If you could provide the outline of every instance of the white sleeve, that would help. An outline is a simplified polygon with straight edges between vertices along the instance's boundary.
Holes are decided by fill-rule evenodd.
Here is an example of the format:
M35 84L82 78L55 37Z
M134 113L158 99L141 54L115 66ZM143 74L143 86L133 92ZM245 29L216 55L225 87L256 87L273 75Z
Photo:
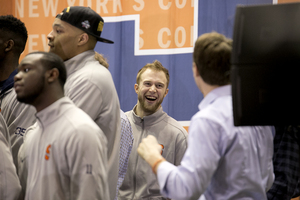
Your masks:
M168 162L162 162L158 167L157 172L157 176L161 191L161 194L169 198L178 200L197 199L204 193L214 173L218 166L219 159L221 158L219 151L219 142L220 134L216 131L217 129L213 123L205 120L192 120L189 130L189 140L188 147L182 160L181 165L177 167Z

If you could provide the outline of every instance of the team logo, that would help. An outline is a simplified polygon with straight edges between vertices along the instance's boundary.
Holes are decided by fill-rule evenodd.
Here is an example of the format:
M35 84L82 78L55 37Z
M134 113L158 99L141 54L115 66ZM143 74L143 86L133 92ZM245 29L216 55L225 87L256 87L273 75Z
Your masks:
M46 149L46 153L45 158L47 160L49 160L50 156L50 151L51 145L48 145Z
M82 28L83 27L87 29L91 28L90 27L89 21L87 20L86 20L80 24L82 24Z

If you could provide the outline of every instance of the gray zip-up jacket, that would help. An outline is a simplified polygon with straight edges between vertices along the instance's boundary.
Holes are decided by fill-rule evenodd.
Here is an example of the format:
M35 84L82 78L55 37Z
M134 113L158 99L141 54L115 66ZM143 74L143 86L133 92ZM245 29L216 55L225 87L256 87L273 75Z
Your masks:
M138 146L142 139L151 134L157 138L159 144L163 146L162 155L167 161L175 165L179 165L184 154L187 148L187 132L176 120L169 116L163 111L162 107L156 112L150 116L146 116L142 119L134 113L136 105L133 110L126 112L132 127L134 138L134 143L129 159L128 169L124 180L119 192L118 199L124 200L133 199L141 199L145 200L152 199L164 199L160 193L160 189L156 177L148 163L139 156L137 152Z
M118 178L120 144L120 109L119 100L112 77L108 69L103 66L94 58L95 54L94 50L89 50L78 55L66 61L65 62L67 73L67 80L64 87L65 91L65 95L69 97L75 104L89 115L101 129L104 133L107 139L108 155L108 181L110 193L110 198L113 200L115 196Z
M26 186L22 184L26 189L26 193L25 200L58 200L89 199L101 199L105 200L109 199L109 192L107 182L107 141L103 133L90 117L80 109L67 97L63 97L36 114L38 120L36 124L30 127L26 133L24 142L19 153L20 178L22 183L26 182Z
M0 168L0 199L3 200L18 200L21 190L21 186L16 172L16 168L13 163L10 146L10 139L8 136L8 130L5 122L1 114L0 115L0 163L1 161Z

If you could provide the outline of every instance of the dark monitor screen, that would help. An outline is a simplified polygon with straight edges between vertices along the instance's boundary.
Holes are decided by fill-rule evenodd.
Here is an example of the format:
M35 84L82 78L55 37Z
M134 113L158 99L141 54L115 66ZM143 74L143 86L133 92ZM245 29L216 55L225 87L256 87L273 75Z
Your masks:
M235 126L252 125L281 125L300 124L300 74L298 68L300 68L300 3L251 6L237 6L236 11L233 38L232 62L231 75L233 104L234 122Z

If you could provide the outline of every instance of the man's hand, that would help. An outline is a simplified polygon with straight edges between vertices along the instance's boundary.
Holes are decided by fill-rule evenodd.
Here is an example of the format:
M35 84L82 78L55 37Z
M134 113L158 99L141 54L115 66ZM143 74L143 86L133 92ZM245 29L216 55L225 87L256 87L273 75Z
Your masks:
M161 145L159 145L155 137L151 135L150 135L146 137L148 138L144 138L140 144L137 150L140 156L151 166L153 166L157 160L162 159L164 159L163 158L160 153L162 149Z

